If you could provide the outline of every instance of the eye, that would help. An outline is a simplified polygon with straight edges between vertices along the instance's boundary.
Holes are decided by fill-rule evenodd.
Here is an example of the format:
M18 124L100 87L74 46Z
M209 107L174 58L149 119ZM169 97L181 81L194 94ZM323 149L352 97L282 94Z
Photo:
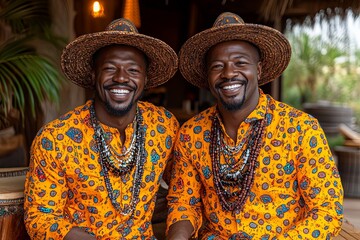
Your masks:
M223 64L217 63L219 64L213 64L210 66L210 70L214 71L219 70L221 70L223 68Z
M135 73L140 73L140 69L134 68L129 68L129 71Z
M102 68L103 71L116 71L116 67L112 65L104 65Z
M114 70L116 68L112 67L105 67L104 70Z
M129 70L127 71L129 75L133 76L137 76L141 74L141 71L139 69L133 68L129 68L131 69L127 69Z
M247 64L247 62L242 60L238 60L240 61L236 61L236 65L238 66L242 66Z

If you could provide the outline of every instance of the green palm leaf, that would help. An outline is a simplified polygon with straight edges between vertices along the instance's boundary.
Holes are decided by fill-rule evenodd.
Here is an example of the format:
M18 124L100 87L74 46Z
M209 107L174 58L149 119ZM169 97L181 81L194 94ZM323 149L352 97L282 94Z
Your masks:
M51 20L49 14L49 0L0 0L0 24L10 26L12 33L12 38L0 43L0 89L1 93L0 100L0 113L6 117L10 109L14 108L19 110L22 123L24 120L25 112L30 110L34 118L37 109L42 101L49 101L58 104L61 85L63 77L54 63L47 57L38 53L35 48L31 45L34 39L38 41L45 41L49 43L57 49L62 48L66 42L65 39L54 35L51 29ZM1 123L4 120L0 119ZM2 32L5 28L0 30Z
M22 41L17 41L7 44L10 48L0 48L0 88L4 94L1 95L1 102L6 102L12 99L13 103L12 105L20 110L22 116L24 115L25 101L30 105L31 111L35 116L35 110L36 104L47 99L53 102L57 102L59 99L59 92L61 84L61 76L55 66L51 64L49 60L42 56L37 55L30 47L26 48L22 43ZM1 105L2 109L5 113L9 110L7 105Z
M51 24L49 12L49 0L0 0L0 7L1 5L0 14L0 19L9 25L14 33L24 33L26 34L36 32L41 32Z

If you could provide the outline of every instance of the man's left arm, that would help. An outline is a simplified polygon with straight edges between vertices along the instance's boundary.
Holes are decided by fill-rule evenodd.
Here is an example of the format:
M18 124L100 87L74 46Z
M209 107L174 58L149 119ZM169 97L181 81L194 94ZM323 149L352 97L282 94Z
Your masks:
M167 116L171 116L170 120L168 121L170 122L169 127L169 134L165 141L166 148L170 148L171 150L168 157L167 158L167 162L165 168L163 172L162 178L167 185L171 184L170 183L171 173L173 166L174 159L173 161L174 154L173 153L174 145L176 138L180 125L178 121L174 115L167 111Z
M298 173L297 177L299 190L304 201L307 212L305 217L284 234L292 239L299 239L301 235L305 239L313 239L317 238L322 239L329 239L326 237L335 236L340 232L343 216L343 190L338 170L328 144L324 133L317 120L313 120L309 126L304 132L303 138L299 137L300 149L297 158L297 169Z

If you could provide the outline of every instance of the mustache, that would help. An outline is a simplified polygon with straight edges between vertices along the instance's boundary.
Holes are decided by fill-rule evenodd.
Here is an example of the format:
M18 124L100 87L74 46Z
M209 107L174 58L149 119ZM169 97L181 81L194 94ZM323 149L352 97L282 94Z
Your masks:
M126 83L115 83L105 86L104 87L105 90L109 90L113 88L120 87L125 87L129 88L133 90L136 90L137 88Z
M234 78L223 78L222 81L221 81L214 86L217 88L218 88L223 84L229 82L239 82L237 83L245 85L249 82L248 81L247 79L243 79L236 77L232 77Z

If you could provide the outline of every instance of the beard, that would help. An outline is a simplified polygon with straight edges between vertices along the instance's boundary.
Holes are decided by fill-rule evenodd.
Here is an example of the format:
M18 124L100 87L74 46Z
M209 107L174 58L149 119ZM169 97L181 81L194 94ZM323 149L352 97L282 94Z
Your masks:
M130 112L130 111L137 102L141 99L144 94L144 89L139 96L135 99L135 95L134 94L129 104L126 106L119 108L113 106L110 102L105 99L103 102L105 106L106 111L111 115L116 117L120 117L124 116ZM99 99L101 99L97 92L95 93L99 96L96 97Z
M245 100L245 93L242 98L240 100L228 101L227 102L222 98L220 96L220 100L225 109L229 111L234 111L239 110L243 107Z
M114 108L107 100L105 103L106 110L110 115L118 117L125 116L132 108L134 104L133 98L130 104L123 108Z
M242 81L245 87L243 95L241 98L242 99L236 99L236 95L233 100L226 100L220 95L219 94L219 99L221 103L224 107L226 110L230 111L234 111L239 110L243 107L245 100L247 85L247 81L240 80L236 79L231 80L234 81ZM217 88L219 87L218 85Z

